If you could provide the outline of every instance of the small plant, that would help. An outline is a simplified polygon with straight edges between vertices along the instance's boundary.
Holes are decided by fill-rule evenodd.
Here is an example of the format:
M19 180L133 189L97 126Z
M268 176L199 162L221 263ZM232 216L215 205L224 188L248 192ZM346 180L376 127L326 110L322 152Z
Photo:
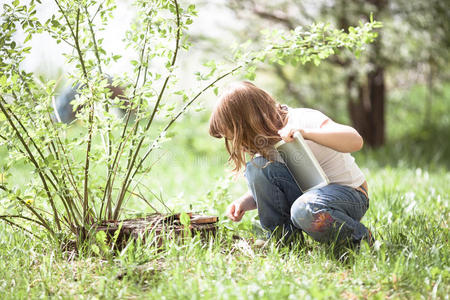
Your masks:
M154 150L163 142L169 129L201 95L211 89L217 94L216 83L226 77L240 72L249 79L254 77L257 62L284 63L318 63L343 47L358 53L363 50L365 44L373 41L377 34L372 31L381 24L372 20L346 32L336 30L325 24L316 24L307 29L299 28L290 32L265 32L267 48L247 51L245 45L235 48L231 67L212 61L205 63L206 71L196 73L200 88L189 90L177 89L177 69L180 51L191 51L187 31L197 13L194 4L183 8L177 0L155 1L136 0L134 5L138 13L125 38L129 51L134 51L136 57L130 61L133 71L114 78L113 85L124 88L124 98L109 99L111 93L104 69L121 58L121 54L105 48L99 34L111 19L115 6L114 1L74 0L53 0L58 12L44 21L36 17L41 1L26 1L26 5L15 0L3 4L3 12L0 19L0 146L7 149L7 158L0 160L0 189L2 213L0 219L34 234L32 224L42 227L51 238L60 243L69 237L80 241L97 240L94 252L106 251L106 246L101 243L106 238L92 229L105 220L119 220L128 199L137 197L135 191L145 176L151 176L152 165L148 160ZM67 129L72 126L56 122L53 114L55 106L55 80L45 81L21 69L21 63L30 51L27 42L43 31L49 33L57 42L69 45L71 50L65 54L68 63L76 68L67 76L70 81L79 84L78 95L73 102L82 125L78 135ZM25 172L30 171L33 175L27 185L14 185L11 167L23 163ZM117 117L109 111L111 106L119 106L126 110L124 117ZM24 41L18 41L15 35L19 29L25 33ZM166 123L161 129L155 126L156 120Z

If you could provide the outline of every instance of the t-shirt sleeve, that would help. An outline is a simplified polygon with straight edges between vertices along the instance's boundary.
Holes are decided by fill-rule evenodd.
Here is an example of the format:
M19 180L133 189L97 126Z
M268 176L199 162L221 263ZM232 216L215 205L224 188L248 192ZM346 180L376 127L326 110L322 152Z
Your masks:
M302 108L298 109L293 109L292 115L290 116L293 116L293 120L289 120L295 123L298 127L303 128L320 128L324 121L325 121L330 118L318 110L305 108Z

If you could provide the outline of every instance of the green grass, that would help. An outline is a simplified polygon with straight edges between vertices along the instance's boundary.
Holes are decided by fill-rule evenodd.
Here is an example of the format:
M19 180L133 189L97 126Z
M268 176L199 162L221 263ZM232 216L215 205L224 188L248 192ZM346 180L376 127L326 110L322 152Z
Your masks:
M167 241L163 250L148 245L132 244L125 250L112 257L97 257L89 249L77 257L71 257L45 242L39 241L0 222L0 293L2 299L47 298L108 299L120 298L135 299L277 299L369 298L373 299L402 298L447 299L450 293L449 210L450 176L448 169L450 161L449 142L444 138L449 125L444 102L437 102L434 113L442 118L425 126L418 123L414 126L394 127L395 122L407 124L418 117L413 112L419 105L420 90L411 92L411 113L400 115L391 110L388 119L390 139L386 146L376 151L370 150L355 154L356 158L367 177L370 191L370 208L363 221L374 233L377 243L371 250L364 246L358 253L348 252L345 260L339 259L342 253L308 239L303 247L283 247L271 242L263 249L253 246L252 240L258 237L253 225L256 221L256 212L247 213L242 223L231 223L222 216L229 202L246 190L245 179L234 180L223 170L226 159L222 143L207 137L207 114L194 114L185 118L174 130L178 133L159 153L167 152L152 171L150 179L144 183L154 190L160 190L168 204L176 210L204 211L221 216L219 232L215 239L203 242L196 238L180 243ZM143 203L134 201L128 204L130 214L151 211ZM394 109L401 102L394 99L390 104ZM232 239L233 234L241 236L240 240Z
M202 299L206 297L215 299L296 298L300 297L323 298L357 297L446 298L450 291L450 259L448 247L450 210L448 204L450 174L446 172L429 173L417 170L382 168L368 172L371 194L371 208L363 220L373 231L378 242L373 249L363 247L359 253L350 253L346 262L340 261L332 249L308 239L305 248L278 247L273 241L263 249L252 247L252 232L239 230L237 225L223 220L217 239L205 243L197 239L178 244L169 241L161 252L150 246L137 246L107 260L90 256L68 259L65 254L31 238L2 224L0 244L0 285L5 299L30 298L53 296L60 298L117 298L179 298ZM231 233L238 233L246 238L236 241L231 240ZM247 217L241 227L251 228L251 217ZM205 198L205 206L209 205L212 199ZM123 279L117 279L118 274L124 274ZM146 264L145 270L136 266Z

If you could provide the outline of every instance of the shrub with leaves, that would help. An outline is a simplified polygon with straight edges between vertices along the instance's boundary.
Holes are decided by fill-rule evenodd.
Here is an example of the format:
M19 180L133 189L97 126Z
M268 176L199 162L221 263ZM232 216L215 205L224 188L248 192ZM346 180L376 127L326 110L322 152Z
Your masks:
M177 68L181 51L190 51L187 30L196 14L195 5L183 6L176 0L147 1L137 0L134 5L138 14L124 38L128 44L128 51L134 51L135 58L128 62L134 71L115 76L113 85L124 88L124 97L111 99L111 91L104 70L122 56L113 49L106 49L98 33L111 21L115 7L114 1L82 0L53 0L58 10L49 19L42 20L36 17L42 1L25 1L13 0L3 4L3 12L0 19L0 147L7 149L7 156L0 161L0 219L41 237L34 225L42 227L51 239L60 242L69 237L84 241L95 236L93 226L105 220L119 220L127 199L137 197L135 190L145 176L152 176L149 157L164 140L168 130L202 94L213 88L217 94L216 83L226 77L238 74L253 79L257 63L317 63L345 47L358 54L377 36L373 29L381 25L373 20L346 32L334 29L325 24L318 24L288 32L265 32L266 48L249 50L250 43L235 48L231 58L232 66L210 60L198 68L204 71L195 73L200 87L187 90L178 88ZM21 63L30 52L29 41L42 32L50 34L57 42L69 45L71 50L65 54L67 61L76 70L66 76L69 81L79 84L78 93L72 104L82 125L80 131L75 134L69 129L74 125L57 122L54 114L55 102L55 80L44 81L21 69ZM31 181L25 185L17 185L11 179L10 168L18 164L25 164L31 172ZM114 105L126 110L125 116L118 117L110 111ZM24 40L18 40L17 31L25 32ZM166 123L162 128L155 126L155 120Z

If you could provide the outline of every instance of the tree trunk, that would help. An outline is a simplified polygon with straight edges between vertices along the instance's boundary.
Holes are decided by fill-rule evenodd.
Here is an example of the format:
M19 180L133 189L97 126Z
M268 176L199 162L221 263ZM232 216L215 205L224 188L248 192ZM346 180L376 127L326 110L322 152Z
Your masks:
M365 144L373 148L381 146L385 143L385 106L386 94L384 70L381 55L381 33L380 31L378 37L370 47L370 57L369 61L372 67L370 71L365 74L364 80L358 80L355 74L350 74L347 79L347 86L346 84L349 116L351 117L353 127L360 133L364 140ZM341 28L348 28L350 23L345 10L345 2L341 2L341 13L338 19ZM365 0L376 7L376 12L381 15L386 6L386 0ZM355 94L359 97L355 100Z
M385 95L384 68L378 65L373 68L375 69L367 74L364 83L358 83L354 75L350 75L347 80L347 86L348 108L353 127L360 133L367 145L374 148L383 145L385 141ZM355 88L357 91L357 99L352 95Z

